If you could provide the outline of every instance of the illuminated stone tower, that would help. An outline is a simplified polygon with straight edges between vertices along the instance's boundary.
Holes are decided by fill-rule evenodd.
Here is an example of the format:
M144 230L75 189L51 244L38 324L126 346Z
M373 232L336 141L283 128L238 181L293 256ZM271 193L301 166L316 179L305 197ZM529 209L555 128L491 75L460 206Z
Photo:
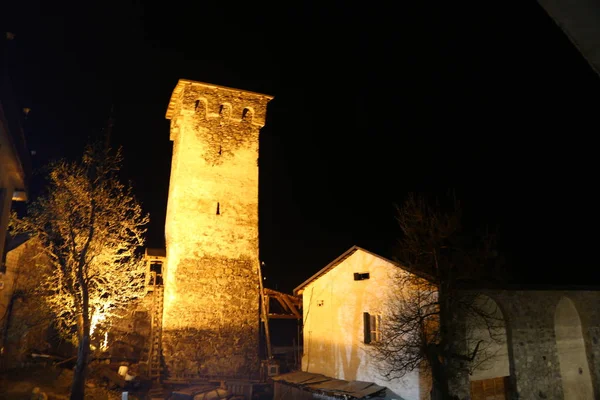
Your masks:
M259 130L265 124L266 108L271 96L187 80L180 80L173 92L165 118L171 120L170 139L174 142L165 231L167 256L164 281L165 287L162 340L164 363L169 377L235 376L246 377L257 373L259 364L258 351L259 320L258 243L258 156Z

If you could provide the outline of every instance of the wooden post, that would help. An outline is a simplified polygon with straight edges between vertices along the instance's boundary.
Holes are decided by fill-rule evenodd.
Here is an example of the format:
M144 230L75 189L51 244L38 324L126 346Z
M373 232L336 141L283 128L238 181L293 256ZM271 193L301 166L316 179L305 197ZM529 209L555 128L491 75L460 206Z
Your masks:
M267 349L268 360L271 360L272 356L270 339L270 335L268 321L268 316L266 308L265 300L266 296L265 296L263 284L262 269L260 263L259 264L258 272L259 278L260 297L261 305L261 314L262 314L261 318L264 324L265 330Z

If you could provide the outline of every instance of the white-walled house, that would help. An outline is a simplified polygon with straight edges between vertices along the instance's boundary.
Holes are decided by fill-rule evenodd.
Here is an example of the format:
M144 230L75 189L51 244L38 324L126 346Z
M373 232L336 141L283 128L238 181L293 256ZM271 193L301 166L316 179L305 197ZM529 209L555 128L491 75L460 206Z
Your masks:
M485 358L477 357L471 365L471 371L457 380L453 389L460 399L479 399L538 398L580 400L599 398L600 362L600 287L541 287L506 285L495 287L482 287L477 289L478 309L495 315L494 329L475 318L466 320L466 347L472 351L480 341L484 343L478 353ZM388 388L387 399L421 400L430 398L431 381L428 371L418 370L405 375L402 379L389 381L382 377L369 348L373 342L382 339L379 327L386 322L387 307L394 305L399 289L397 275L410 273L399 264L357 246L353 246L294 290L303 300L303 346L302 371L325 375L331 378L372 382Z
M418 370L405 375L401 380L388 381L382 378L369 350L370 342L376 342L380 337L379 325L386 317L386 307L390 302L393 291L398 289L391 284L394 274L405 272L394 262L359 247L354 246L293 290L296 295L303 295L303 325L304 341L302 363L302 370L306 372L318 373L338 379L374 382L388 388L388 399L418 400L429 396L430 383Z

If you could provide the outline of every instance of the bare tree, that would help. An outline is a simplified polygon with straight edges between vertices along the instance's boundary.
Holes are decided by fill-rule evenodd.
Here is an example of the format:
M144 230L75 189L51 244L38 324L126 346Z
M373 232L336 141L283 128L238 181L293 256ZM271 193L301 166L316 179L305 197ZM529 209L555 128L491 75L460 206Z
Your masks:
M60 161L52 165L49 173L47 194L36 201L28 211L28 215L20 221L20 229L27 231L38 239L53 268L42 285L46 301L56 316L59 329L66 337L71 337L78 347L77 361L71 391L71 399L84 399L85 374L89 356L91 335L96 324L113 316L123 307L142 295L144 266L137 249L144 244L145 226L149 220L132 194L132 187L121 184L117 175L123 158L120 150L115 153L99 143L87 146L81 160L77 162Z
M394 277L397 289L382 327L382 339L372 347L383 376L388 379L396 379L425 365L431 374L434 399L451 399L450 382L462 371L468 371L483 365L494 356L494 341L502 340L504 329L501 314L474 291L468 289L469 284L493 276L494 240L490 234L466 235L461 231L461 211L458 202L452 200L447 212L439 203L433 206L422 196L411 194L398 211L398 219L403 235L399 242L398 260L405 268Z

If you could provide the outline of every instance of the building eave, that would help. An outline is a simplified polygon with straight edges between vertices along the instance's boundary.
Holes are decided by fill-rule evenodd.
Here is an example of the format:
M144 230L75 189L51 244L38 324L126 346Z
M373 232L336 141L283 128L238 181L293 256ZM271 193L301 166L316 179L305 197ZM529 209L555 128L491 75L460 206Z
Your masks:
M343 261L349 257L360 248L357 245L353 246L324 267L301 284L293 290L294 295L299 295L301 290L309 284L317 279L338 265Z
M358 246L353 246L316 273L302 283L293 290L294 295L300 295L302 290L311 283L340 264L346 259L359 250L380 259L406 271L414 274L424 279L432 281L432 278L423 273L412 271L401 264Z

